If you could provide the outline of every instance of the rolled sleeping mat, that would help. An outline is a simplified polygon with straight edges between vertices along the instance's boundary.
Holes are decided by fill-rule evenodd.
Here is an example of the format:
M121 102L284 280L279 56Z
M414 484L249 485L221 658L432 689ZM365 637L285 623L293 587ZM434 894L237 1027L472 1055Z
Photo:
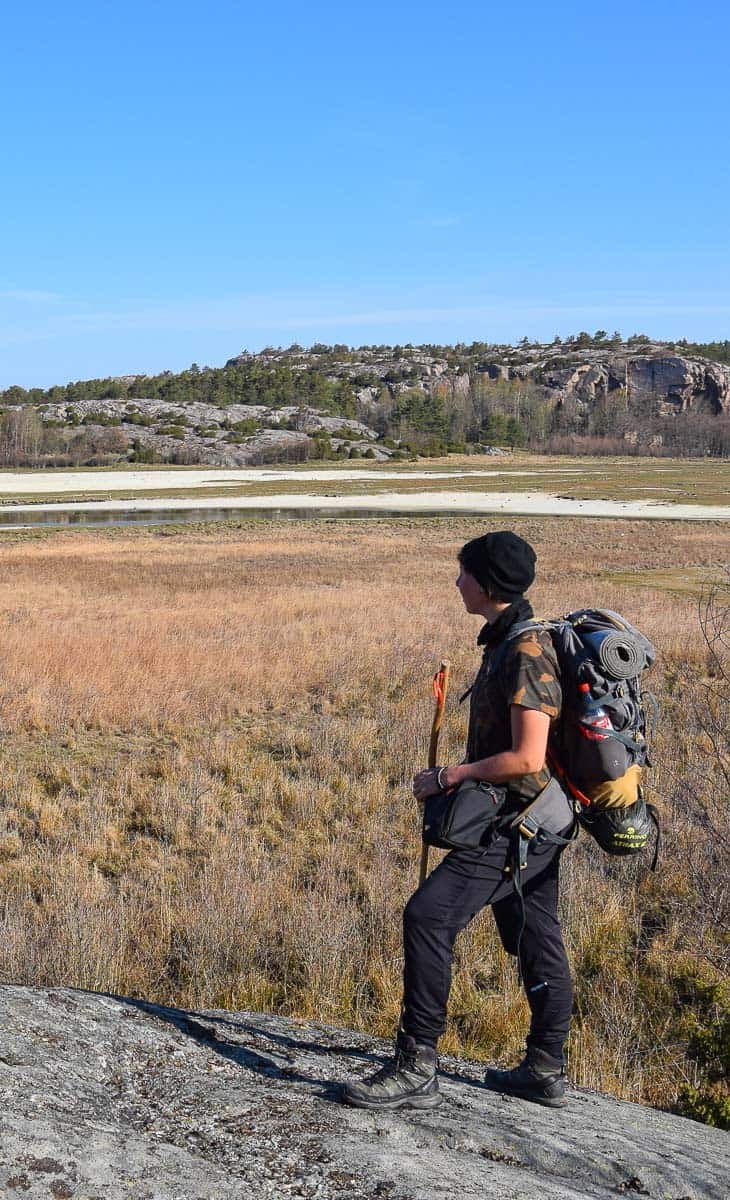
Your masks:
M631 678L636 676L646 667L646 654L640 643L629 634L624 632L604 631L583 635L583 640L591 647L606 675L615 679Z

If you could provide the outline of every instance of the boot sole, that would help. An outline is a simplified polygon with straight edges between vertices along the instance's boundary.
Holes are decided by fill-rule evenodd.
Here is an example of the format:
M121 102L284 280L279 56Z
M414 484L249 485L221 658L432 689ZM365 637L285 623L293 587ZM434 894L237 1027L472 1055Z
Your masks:
M396 1098L385 1100L373 1100L358 1096L343 1089L341 1097L344 1102L351 1106L372 1110L390 1110L402 1108L425 1109L433 1109L442 1103L443 1098L438 1092L431 1095Z
M524 1093L516 1090L511 1090L502 1086L490 1084L486 1081L484 1085L486 1089L499 1094L525 1100L545 1106L555 1108L561 1108L567 1106L569 1102L567 1097L563 1096L559 1097L552 1097L541 1095Z

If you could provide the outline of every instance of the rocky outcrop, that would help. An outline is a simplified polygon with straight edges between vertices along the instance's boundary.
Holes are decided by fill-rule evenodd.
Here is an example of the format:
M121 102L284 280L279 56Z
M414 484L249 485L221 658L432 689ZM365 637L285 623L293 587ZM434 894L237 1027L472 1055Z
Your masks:
M662 411L669 412L694 410L716 414L730 412L730 367L700 359L695 359L674 355L662 356L641 356L627 359L625 376L630 397L634 401L657 401Z
M665 413L693 410L716 413L730 412L730 366L669 352L659 343L651 343L639 352L623 347L619 349L577 348L567 345L504 347L502 356L460 365L413 348L389 356L384 349L352 351L340 362L330 356L325 366L320 365L318 354L301 351L296 357L296 367L322 370L329 378L357 379L369 375L387 382L394 395L415 386L427 391L451 388L462 394L481 375L493 381L537 381L557 403L572 399L588 406L620 388L635 402ZM266 361L283 362L292 359L288 351L265 351ZM362 402L374 399L378 389L362 387L357 394ZM228 365L252 360L258 356L248 354L229 360ZM408 378L398 379L403 372Z
M583 404L590 405L607 396L610 391L625 384L625 380L618 376L616 370L607 364L597 363L544 371L543 382L563 398L574 398Z
M166 460L234 467L270 461L289 456L306 458L317 433L323 432L329 435L333 449L340 447L357 448L363 455L377 440L377 433L367 425L353 418L326 415L313 408L288 406L276 409L261 405L230 405L223 407L196 402L171 403L149 398L136 398L125 402L116 399L90 400L45 405L39 414L44 421L57 424L82 425L91 430L111 425L119 429L128 441L153 450ZM387 460L393 451L378 444L371 455L380 460Z
M716 414L730 411L730 367L700 359L693 359L677 355L624 355L609 356L600 361L577 362L565 367L559 357L555 366L548 357L545 362L498 367L490 363L485 369L490 378L525 379L536 376L557 401L574 400L589 407L621 388L631 404L667 415L677 412L693 411Z
M487 375L492 381L508 381L510 377L510 369L505 363L485 363L482 369L483 373Z
M247 1012L185 1011L131 999L64 989L0 989L0 1091L0 1195L21 1200L283 1200L288 1196L324 1200L438 1200L493 1197L503 1200L614 1200L617 1195L639 1195L664 1200L725 1200L730 1172L730 1142L724 1133L679 1118L581 1090L572 1091L568 1108L554 1111L486 1091L481 1083L483 1065L449 1058L441 1061L444 1103L434 1111L373 1114L341 1106L338 1082L374 1070L388 1049L381 1041L308 1021L297 1021Z

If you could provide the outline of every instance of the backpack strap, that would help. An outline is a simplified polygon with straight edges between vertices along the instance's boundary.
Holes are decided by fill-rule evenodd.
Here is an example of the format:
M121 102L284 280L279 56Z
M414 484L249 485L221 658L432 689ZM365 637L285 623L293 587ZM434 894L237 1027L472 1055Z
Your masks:
M650 715L646 737L647 745L647 753L651 751L657 727L659 715L659 704L656 697L653 692L646 690L639 694L640 702L642 706L650 711ZM652 766L647 755L647 764Z
M576 820L569 836L565 837L549 832L541 828L529 814L521 820L519 825L513 828L510 839L510 849L508 861L512 878L513 888L518 900L520 911L520 921L517 938L516 947L518 982L522 986L523 976L521 957L521 946L526 923L526 914L521 872L526 868L529 849L533 838L539 834L541 842L563 847L567 846L578 836L579 826Z
M489 674L493 673L500 666L506 655L510 643L520 636L526 631L532 629L551 629L555 623L551 622L542 622L531 620L526 620L517 623L510 628L502 641L496 646L489 659ZM459 698L459 704L463 703L471 694L474 686L473 683Z
M601 730L602 736L613 738L630 749L635 750L642 744L635 739L614 729L609 730Z
M496 648L489 661L489 669L490 673L497 669L501 664L511 643L515 641L528 631L533 630L548 630L553 627L554 622L543 622L531 620L518 622L510 628L504 638Z
M532 619L515 623L508 631L502 644L512 641L519 637L525 632L529 630L549 630L557 627L558 622L552 621L539 621Z
M650 868L653 873L656 869L659 856L661 840L661 827L656 806L650 803L646 803L646 810L656 829L656 835L654 852Z

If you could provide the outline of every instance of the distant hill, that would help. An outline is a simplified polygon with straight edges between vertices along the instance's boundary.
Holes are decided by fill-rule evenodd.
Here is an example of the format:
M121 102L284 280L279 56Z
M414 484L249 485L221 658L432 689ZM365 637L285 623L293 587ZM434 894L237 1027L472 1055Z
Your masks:
M577 453L704 455L730 455L730 342L708 344L658 343L638 334L626 342L599 331L544 345L523 341L515 347L477 343L448 346L294 346L236 355L220 368L194 366L178 374L136 375L77 382L44 390L10 387L0 394L0 461L18 464L113 462L123 459L228 465L362 456L379 459L485 451L496 446Z

